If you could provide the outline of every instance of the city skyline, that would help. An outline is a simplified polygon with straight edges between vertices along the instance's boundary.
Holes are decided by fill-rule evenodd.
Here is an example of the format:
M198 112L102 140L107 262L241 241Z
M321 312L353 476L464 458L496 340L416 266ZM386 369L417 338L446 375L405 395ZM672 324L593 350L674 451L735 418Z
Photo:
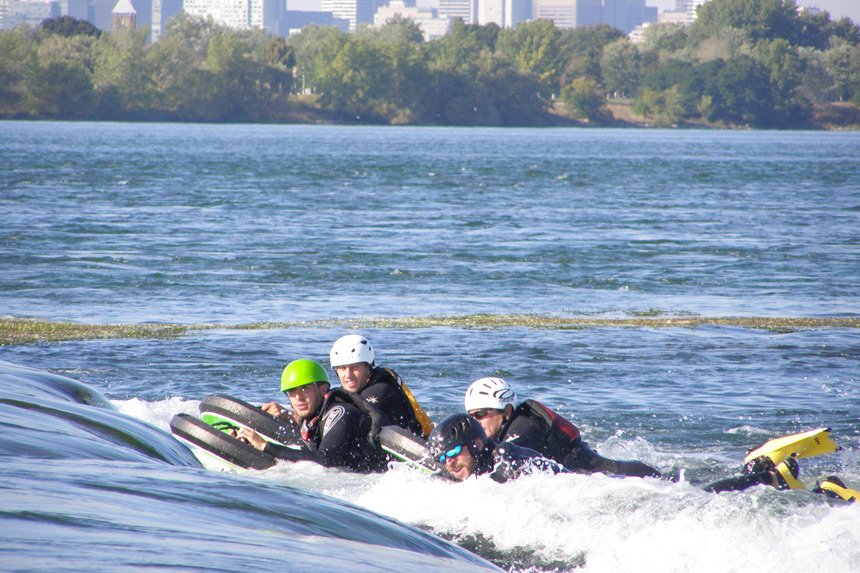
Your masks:
M856 23L860 24L860 1L856 0L795 0L798 6L817 7L830 13L832 19L837 20L846 16L850 18ZM289 10L320 10L321 0L287 0ZM674 10L675 0L647 0L646 4L650 6L656 6L661 12ZM417 7L436 7L436 0L417 0Z
M606 23L629 34L634 42L641 41L643 24L660 21L691 23L695 18L695 7L711 0L406 0L404 6L412 6L416 13L428 25L428 17L443 19L460 16L469 24L496 24L506 29L529 20L551 20L560 28L571 28ZM347 31L354 31L360 23L380 25L388 16L377 16L373 0L256 0L133 0L137 27L153 23L151 40L156 41L160 37L165 21L178 12L182 5L187 13L198 16L212 15L215 20L232 27L258 26L276 34L286 36L308 24L333 25ZM0 29L11 29L17 22L28 21L33 25L42 19L62 15L85 18L104 30L112 29L113 18L111 11L117 0L55 0L51 2L28 0L0 0ZM846 16L856 23L860 22L860 0L795 0L799 5L827 11L834 22ZM18 7L13 11L6 11L11 1ZM676 10L687 14L682 18ZM379 0L380 8L386 0ZM658 11L667 15L658 17Z

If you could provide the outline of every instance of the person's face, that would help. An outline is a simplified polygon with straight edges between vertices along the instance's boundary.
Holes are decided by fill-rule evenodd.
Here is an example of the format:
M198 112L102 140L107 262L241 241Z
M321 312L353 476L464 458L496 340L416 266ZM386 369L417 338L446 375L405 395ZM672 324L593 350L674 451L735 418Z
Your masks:
M450 451L445 454L444 465L449 474L455 479L459 481L463 481L475 473L477 465L477 461L466 445L459 446L459 451L455 453L456 449Z
M352 392L358 393L366 386L370 376L371 369L370 364L363 362L336 367L336 372L343 388Z
M497 440L502 426L505 420L505 414L504 410L488 408L483 408L469 411L468 413L479 421L489 439L493 440Z
M316 382L318 383L308 384L287 391L287 395L294 410L299 418L306 419L318 409L324 398L325 394L328 390L328 384Z

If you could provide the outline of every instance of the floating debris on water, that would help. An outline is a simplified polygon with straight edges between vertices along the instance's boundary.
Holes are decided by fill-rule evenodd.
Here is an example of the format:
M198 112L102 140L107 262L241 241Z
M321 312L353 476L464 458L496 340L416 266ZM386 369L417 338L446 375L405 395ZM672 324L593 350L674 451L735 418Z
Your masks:
M662 316L657 312L650 310L644 313L634 313L634 317L616 318L561 317L538 315L475 314L471 315L385 318L335 319L289 322L265 322L241 324L165 324L159 323L123 324L87 324L47 321L27 318L7 317L0 318L0 345L16 345L77 340L133 338L170 339L200 331L217 329L254 330L305 328L405 329L446 327L470 329L495 329L519 327L550 330L571 330L606 327L639 328L692 328L704 326L724 326L785 332L800 330L828 328L860 328L860 317L704 317L685 315Z

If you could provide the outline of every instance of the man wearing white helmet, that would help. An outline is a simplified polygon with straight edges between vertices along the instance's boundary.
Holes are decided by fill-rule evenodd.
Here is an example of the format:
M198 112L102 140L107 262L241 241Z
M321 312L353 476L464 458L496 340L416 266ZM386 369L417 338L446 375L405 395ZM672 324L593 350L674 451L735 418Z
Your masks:
M366 336L354 334L341 337L333 345L330 352L330 362L344 389L358 394L386 414L392 423L410 431L418 436L426 437L434 426L429 418L400 378L393 370L375 365L375 352Z
M539 402L529 399L516 406L516 393L505 380L497 377L480 378L471 384L465 395L465 409L473 417L479 421L490 439L499 442L509 441L521 446L535 450L561 464L568 469L580 473L600 472L639 477L660 477L659 471L639 461L618 461L602 457L584 442L577 427Z

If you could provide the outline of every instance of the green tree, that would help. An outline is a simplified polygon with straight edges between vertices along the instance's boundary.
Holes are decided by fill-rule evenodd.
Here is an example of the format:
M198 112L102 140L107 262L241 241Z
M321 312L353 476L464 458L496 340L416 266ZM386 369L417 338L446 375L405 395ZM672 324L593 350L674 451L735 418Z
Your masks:
M179 34L176 29L168 28L164 36L152 46L146 55L151 70L154 95L154 108L170 119L189 121L193 120L204 121L212 121L216 120L214 111L210 112L207 89L208 81L208 73L203 69L205 60L199 57L192 44L184 41L183 34Z
M598 83L602 82L600 62L605 46L625 37L623 32L605 24L563 30L561 38L562 57L564 70L561 80L562 84L569 84L577 77L588 77Z
M782 38L797 46L802 36L802 26L795 3L791 0L710 0L699 7L696 21L690 26L690 37L697 42L706 37L714 36L723 28L734 28L744 30L754 42L763 39Z
M206 67L210 43L213 37L225 28L210 18L205 19L181 13L170 20L161 39L152 46L146 54L151 70L156 110L169 119L185 121L219 121L222 110L214 100L211 73Z
M318 60L317 55L321 48L331 42L339 42L346 38L346 34L334 27L312 25L304 27L298 34L289 35L288 44L295 49L297 80L297 89L316 89L317 79L317 64L325 64L324 58Z
M476 125L476 116L478 112L478 105L482 96L480 89L473 77L453 69L447 68L434 67L430 72L430 82L423 94L422 105L428 122L446 125Z
M781 127L779 119L773 114L774 104L769 78L769 71L749 56L740 56L728 61L717 60L702 66L701 72L706 82L703 97L707 97L710 103L706 112L706 118L712 121L724 121L731 124L746 125L759 128Z
M754 43L748 31L738 28L726 27L718 30L712 35L700 41L695 47L695 57L701 61L709 61L718 59L729 60L742 55L750 56Z
M484 53L479 63L479 68L476 80L485 94L477 104L476 124L491 125L517 126L532 125L540 121L541 114L545 111L547 106L540 94L541 84L535 74L519 70L505 58Z
M27 103L31 114L37 117L71 119L89 118L93 113L93 90L91 66L89 54L94 37L81 35L68 37L57 35L47 36L38 46L36 65L31 69L26 82Z
M379 53L383 60L380 72L380 83L388 89L380 89L377 112L393 123L401 124L422 121L427 113L420 104L422 93L429 80L425 52L421 49L424 41L420 27L411 20L398 16L390 20L379 29L370 29L364 32L365 37Z
M836 23L831 22L828 28L828 39L831 43L833 39L839 39L844 41L851 45L856 46L860 45L860 25L854 22L847 17L843 17ZM823 47L819 49L825 49Z
M211 96L218 110L218 119L229 121L257 121L263 118L265 107L261 97L260 66L249 56L253 48L245 38L231 30L221 30L210 41L207 53L206 66L209 73Z
M495 50L495 45L498 34L498 26L493 25L489 26L465 25L461 18L454 18L449 33L431 43L429 47L429 57L432 64L431 68L446 70L470 70L475 73L478 61L486 53L492 54Z
M655 98L669 90L675 89L670 99L673 105L673 120L669 123L676 123L682 119L693 117L697 111L697 107L702 95L702 81L695 67L692 63L680 60L669 60L651 69L643 77L641 84L643 92L647 89L651 96L637 98L637 103L642 106L643 113L637 113L642 116L653 115L653 106L648 97Z
M834 26L826 12L816 13L809 11L803 11L798 17L801 33L800 37L795 45L807 47L813 47L819 50L826 49L829 42L829 37L835 30Z
M453 20L450 33L429 43L426 47L425 55L429 81L421 99L421 105L425 111L425 116L430 122L452 125L475 125L486 124L486 115L480 115L480 111L486 98L484 88L478 80L481 64L492 58L498 27L466 26L459 17Z
M683 102L683 96L678 86L674 85L667 90L657 91L647 88L643 88L633 107L634 114L644 117L651 117L657 126L664 127L676 125L686 114Z
M645 28L643 49L647 51L653 51L665 57L666 54L674 54L681 51L686 47L688 39L686 26L682 24L652 24Z
M377 118L380 92L383 88L381 80L383 72L383 62L378 51L364 38L352 35L329 36L317 52L315 64L316 72L315 86L320 95L320 101L325 107L342 113L345 119L370 120Z
M33 35L26 30L20 28L15 30L5 31L0 31L0 117L11 117L22 116L26 114L27 79L37 67L36 46Z
M506 30L499 33L497 44L497 51L512 60L520 70L534 74L539 79L545 95L548 96L558 89L562 69L561 46L561 33L550 20L538 20L521 23L512 30Z
M111 119L125 119L131 117L143 117L152 110L154 101L153 96L153 75L145 53L146 39L150 30L146 27L134 32L123 30L110 34L103 34L93 43L92 50L94 94L96 98L100 117Z
M600 62L601 73L604 87L610 92L622 97L634 94L638 88L640 79L640 62L641 58L638 49L626 38L621 38L605 46Z
M784 97L791 97L801 82L801 64L798 54L797 48L789 44L787 40L781 39L759 41L754 51L754 58L770 70L770 82L773 88Z
M830 99L837 101L850 101L856 97L860 96L860 46L852 45L848 42L843 40L835 40L831 48L823 53L823 60L828 74L832 81L832 86L830 92Z
M576 118L598 123L606 121L610 117L607 108L607 102L597 82L591 78L581 77L575 79L569 84L563 87L561 91L561 99L567 111Z
M101 31L91 23L85 20L80 20L70 16L59 16L59 17L43 20L39 25L36 30L37 35L42 38L52 35L57 35L65 37L70 37L80 35L98 37L101 35Z
M270 91L277 97L287 96L291 90L293 69L296 64L295 49L279 36L275 36L257 49L256 56L262 62L264 76L263 80L265 89Z
M804 99L818 106L827 104L830 100L830 95L833 85L833 79L827 71L823 52L810 48L798 48L798 57L800 61L801 75L798 91Z
M423 33L419 25L412 20L397 14L392 18L388 19L381 28L367 28L359 31L369 36L371 40L381 44L398 44L403 43L411 45L417 45L423 43L424 39Z

